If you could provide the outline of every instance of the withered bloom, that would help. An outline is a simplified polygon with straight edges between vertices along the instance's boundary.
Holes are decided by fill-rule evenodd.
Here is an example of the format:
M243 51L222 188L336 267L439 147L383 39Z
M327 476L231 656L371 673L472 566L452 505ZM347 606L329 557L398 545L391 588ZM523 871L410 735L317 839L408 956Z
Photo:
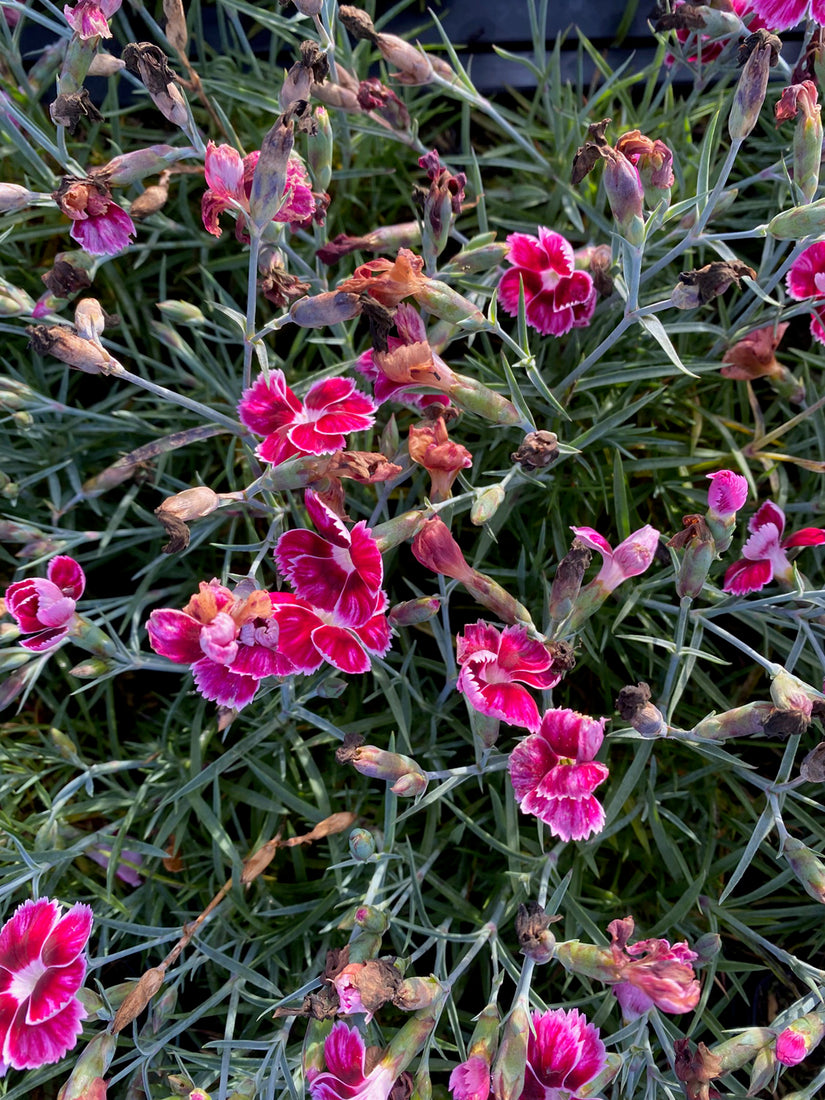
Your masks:
M788 323L784 322L775 326L771 325L762 327L751 332L733 345L724 353L721 374L725 377L741 380L751 380L762 376L782 377L787 371L776 359L775 352L788 327Z
M169 66L167 57L160 48L152 43L128 43L121 52L126 69L143 83L155 104L167 120L178 126L184 127L188 120L188 110L183 96L176 83L176 76Z
M301 42L299 49L300 54L299 58L288 71L279 95L280 110L285 111L296 101L310 101L313 84L322 85L330 71L327 56L312 39Z
M421 237L420 228L417 222L410 222L376 228L360 237L343 233L339 234L316 251L316 256L325 264L335 264L340 258L357 250L373 253L385 252L395 252L401 247L407 248L420 243Z
M559 561L554 578L549 599L549 610L551 619L558 623L563 622L571 613L581 588L584 575L592 559L592 552L580 539L574 538L570 551Z
M516 452L510 455L511 461L520 465L526 472L547 467L558 458L558 439L555 433L542 430L537 432L531 432L527 434Z
M262 277L259 283L260 288L265 297L277 307L288 307L293 302L307 295L311 288L309 283L303 282L296 276L289 273L285 268L279 255L272 251L268 251L262 255L259 271Z
M630 685L621 689L615 703L616 709L622 718L644 737L667 736L668 728L661 711L651 701L651 693L648 683L640 682L636 685Z
M719 1096L718 1091L710 1089L709 1082L723 1073L721 1059L711 1052L703 1042L698 1043L695 1051L691 1052L690 1039L679 1039L674 1041L674 1071L676 1076L683 1084L687 1100L708 1100L712 1096Z
M104 117L91 100L89 93L86 88L82 88L77 93L61 93L51 104L49 110L53 122L57 125L65 126L70 135L74 134L82 117L92 123L102 122Z
M761 27L748 36L739 47L738 62L743 68L736 88L728 122L729 133L732 139L741 141L750 134L756 124L766 93L770 68L777 63L782 46L781 39Z
M168 200L170 172L165 170L160 176L157 184L149 185L132 201L129 212L132 218L140 220L159 212Z
M431 479L430 499L435 503L445 500L451 496L451 487L460 470L472 466L472 455L464 446L449 439L445 418L439 415L435 420L410 427L408 445L410 457L430 473Z
M709 302L723 293L733 284L739 287L743 277L756 278L756 271L743 262L737 261L714 261L697 270L682 272L671 297L674 307L682 309L690 309Z
M356 94L359 106L365 111L372 110L388 122L393 129L404 130L408 129L410 124L410 116L406 107L396 94L377 78L368 78L360 83Z
M582 146L578 148L573 160L571 181L574 186L581 182L593 169L600 159L604 159L611 148L605 137L605 129L613 119L605 118L599 122L590 124L587 133L587 139Z
M59 254L55 259L52 268L41 276L42 281L50 292L57 298L67 298L72 294L91 286L92 281L87 271L60 257L64 254Z
M662 10L657 4L657 16L654 26L654 30L659 33L674 30L699 31L705 28L705 22L700 12L689 3L684 3L678 8L671 11Z
M560 920L560 916L548 915L539 903L531 901L526 904L520 904L515 921L515 928L522 954L538 963L547 963L553 956L556 938L549 930L550 924Z

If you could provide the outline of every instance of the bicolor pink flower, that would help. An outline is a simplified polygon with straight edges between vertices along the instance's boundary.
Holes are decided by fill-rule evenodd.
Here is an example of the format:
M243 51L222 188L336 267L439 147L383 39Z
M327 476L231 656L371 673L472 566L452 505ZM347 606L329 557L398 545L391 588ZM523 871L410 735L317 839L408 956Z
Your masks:
M287 385L282 370L270 371L268 380L261 376L250 389L244 391L237 411L243 424L256 434L266 437L256 450L257 456L267 462L278 464L296 455L315 454L329 454L345 448L347 434L370 428L374 422L375 403L366 395L357 390L352 380L338 376L317 381L309 389L303 403Z
M636 924L631 916L620 920L614 920L607 926L612 939L611 950L615 964L620 968L621 981L611 987L621 1006L623 1014L627 1019L636 1019L655 1006L665 1012L681 1013L695 1009L700 996L700 984L690 963L698 957L684 941L671 945L666 939L646 939L629 946L628 942Z
M561 680L561 674L552 669L553 659L544 644L530 638L525 627L518 625L508 626L502 631L481 620L465 627L464 634L457 637L457 660L461 670L456 685L476 710L483 714L498 718L511 725L522 726L532 731L538 730L541 721L537 705L524 685L540 690L552 688Z
M234 594L214 579L208 583L201 581L198 594L194 595L183 610L161 609L152 612L147 625L150 643L155 652L177 663L191 665L197 689L203 697L220 705L241 709L251 701L262 679L270 675L283 676L295 671L292 662L280 648L274 605L280 594L240 587Z
M85 590L85 576L81 567L75 560L67 556L57 556L50 561L47 570L48 579L28 578L10 585L5 594L6 608L15 619L21 632L35 636L20 642L21 647L34 651L40 652L55 646L67 636L74 619L76 603Z
M589 273L575 269L574 252L569 242L560 234L539 225L537 238L523 233L512 233L507 238L509 249L506 259L514 266L503 274L498 287L498 301L503 311L512 316L518 315L520 280L523 284L527 323L543 335L563 336L575 327L588 326L595 308L597 294Z
M351 529L309 488L305 493L306 506L319 534L306 529L290 530L283 534L278 541L274 554L279 569L299 597L321 610L338 614L343 619L361 625L373 615L377 597L383 583L383 564L380 552L365 521L359 521Z
M551 709L545 713L538 732L532 734L519 743L510 754L509 769L514 792L522 812L534 814L548 826L552 834L566 841L586 839L604 828L605 816L603 808L592 792L608 778L608 768L594 759L603 741L605 718L595 719L568 709Z
M589 1095L589 1085L607 1066L606 1048L600 1038L600 1032L577 1010L556 1009L542 1013L534 1012L528 1040L526 1069L523 1089L518 1100L578 1100Z
M749 0L749 6L764 23L762 24L770 31L780 32L795 26L803 20L809 20L825 26L825 0ZM755 29L751 23L750 30Z
M825 544L825 529L809 527L802 529L787 537L782 539L785 524L785 514L777 505L767 500L749 521L748 529L751 533L742 550L743 558L731 565L726 572L723 587L725 591L738 595L745 595L759 590L774 579L787 586L793 584L793 568L786 551L791 548Z
M365 1064L366 1048L363 1038L355 1027L351 1029L344 1022L338 1021L324 1042L324 1053L327 1070L320 1073L310 1070L308 1074L311 1100L387 1100L397 1075L394 1066L387 1063L386 1057L380 1061L367 1073Z
M125 211L112 200L109 188L97 181L65 177L59 189L53 196L62 213L73 221L70 236L90 255L114 255L127 248L136 231L133 221Z
M64 15L68 23L77 34L79 38L84 40L96 37L111 38L112 34L107 20L118 11L121 6L122 0L80 0L73 8L68 5L64 6Z
M708 507L715 517L721 520L732 518L744 505L747 500L748 492L748 483L746 478L729 470L723 470L707 475L712 483L708 492Z
M452 1070L449 1081L449 1091L453 1094L454 1100L486 1100L489 1095L491 1084L491 1075L489 1062L479 1055L472 1055L464 1062L458 1065Z
M446 379L452 379L452 373L442 359L429 348L425 326L421 316L413 305L402 302L396 309L394 320L398 336L388 336L388 350L391 354L401 348L419 346L423 351L425 347L431 358L425 374L416 364L411 368L407 380L396 371L392 379L383 367L387 357L380 357L376 360L373 349L366 350L355 362L356 369L373 384L376 405L391 400L416 409L422 409L431 404L449 405L449 398L444 394L418 394L409 392L410 386L430 384L433 372ZM417 382L416 369L421 376L421 382Z
M659 539L659 532L650 525L646 525L629 536L613 550L605 538L591 527L570 527L576 537L590 549L596 551L602 556L603 564L592 584L602 589L607 595L626 580L645 572L652 562Z
M86 1013L76 995L86 975L86 959L83 953L91 931L93 914L89 906L75 903L64 916L57 901L44 898L21 904L0 931L0 1077L10 1068L31 1069L57 1062L76 1045Z
M386 593L376 592L372 606L346 616L339 611L328 611L314 606L311 602L290 593L283 592L272 594L275 620L279 633L281 647L289 656L293 671L307 674L316 671L325 661L342 671L351 674L368 672L370 665L370 654L380 657L387 653L392 643L386 614L387 602Z
M825 344L825 242L817 242L808 247L793 263L786 278L786 289L791 298L798 300L813 299L810 332L819 343Z
M207 232L217 237L223 235L218 219L225 210L233 209L241 215L236 222L236 237L242 241L247 240L245 213L249 213L252 182L260 151L254 151L243 158L232 146L226 144L216 145L211 140L207 145L204 168L207 190L202 197L202 220ZM315 199L312 193L310 180L303 162L296 154L290 154L287 164L286 183L283 202L272 220L278 222L302 221L312 216L315 210Z

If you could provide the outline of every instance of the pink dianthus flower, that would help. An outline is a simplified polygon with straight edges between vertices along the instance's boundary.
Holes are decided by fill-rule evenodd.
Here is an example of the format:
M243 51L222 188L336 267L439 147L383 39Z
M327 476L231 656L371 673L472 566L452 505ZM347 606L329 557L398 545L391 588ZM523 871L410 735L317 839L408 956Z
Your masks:
M316 671L325 661L344 672L354 674L367 672L370 667L370 654L380 657L387 653L391 645L391 640L386 612L388 599L383 591L375 593L372 605L356 613L344 614L340 611L328 611L317 607L310 601L286 592L272 594L274 613L280 636L280 643L293 666L293 671L307 674Z
M40 652L55 646L68 635L72 623L75 618L75 607L85 588L85 576L79 564L69 556L57 556L50 561L47 569L48 579L28 578L10 585L5 594L6 608L15 619L22 633L35 635L20 642L21 647L34 651Z
M719 520L732 518L745 504L748 494L748 484L746 478L729 470L721 470L706 476L711 480L711 485L708 491L708 508Z
M699 956L684 941L671 945L666 939L646 939L629 946L628 941L633 932L635 924L632 916L612 921L607 927L612 939L611 951L616 965L620 967L621 981L611 987L627 1019L636 1019L655 1006L669 1013L681 1013L692 1010L699 1003L700 985L690 964Z
M511 316L518 315L520 279L523 284L527 323L543 335L563 336L575 327L585 327L589 324L595 308L597 294L590 273L576 269L573 248L561 234L539 226L537 237L521 233L510 234L507 238L509 249L506 259L514 266L503 274L498 287L498 300L502 309Z
M64 6L64 15L69 25L77 34L79 38L84 40L96 37L111 38L112 34L107 20L118 11L121 6L122 0L80 0L73 8L68 5Z
M802 529L787 537L782 539L785 523L785 513L775 504L767 500L749 521L748 529L751 533L742 550L743 558L731 565L726 572L723 587L725 591L738 595L745 595L759 590L774 579L785 585L792 585L793 569L786 551L791 548L825 544L825 529L809 527Z
M110 189L100 182L65 177L59 189L53 196L62 213L72 220L70 235L89 255L114 255L127 248L136 231L131 217L117 204L112 200Z
M821 25L825 25L825 0L749 0L749 6L756 14L768 30L776 32L783 31L795 26L803 20L811 20ZM754 24L750 24L750 30L756 29Z
M92 911L87 905L75 904L63 916L58 902L45 898L21 904L0 931L0 1077L10 1068L32 1069L59 1061L77 1042L86 1013L76 995L86 976L86 959L83 952L91 931Z
M282 370L270 371L268 380L261 375L250 389L244 391L238 409L241 422L253 432L266 437L256 450L257 457L276 465L296 455L315 454L330 454L346 447L346 434L370 428L374 422L375 405L371 398L357 390L352 380L338 376L317 381L311 385L303 403L287 385Z
M449 1080L449 1091L453 1094L454 1100L486 1100L490 1093L491 1081L490 1063L479 1055L471 1055L466 1061L458 1065L452 1070Z
M590 1084L607 1066L606 1050L598 1030L577 1010L558 1009L532 1013L532 1027L529 1033L524 1087L518 1100L575 1100L588 1096Z
M509 771L515 795L522 812L534 814L548 826L552 834L566 841L586 839L604 828L605 817L603 807L592 793L609 775L607 767L593 759L602 745L605 718L595 719L568 709L551 709L545 713L538 732L527 737L514 748L509 758Z
M561 674L552 668L553 658L543 643L530 638L525 627L518 625L507 626L503 631L481 620L465 627L464 633L457 638L457 660L461 670L456 685L476 710L483 714L498 718L511 725L523 726L532 731L538 729L541 721L536 703L523 684L538 690L548 689L560 682Z
M825 242L817 242L808 247L793 263L786 278L787 291L791 298L798 300L813 299L810 332L819 343L825 344L825 277Z
M365 377L373 383L375 400L378 406L389 399L417 409L422 409L431 404L449 405L449 397L443 394L419 394L409 392L409 387L416 384L415 379L411 382L391 379L376 359L373 349L368 349L356 360L355 367ZM419 313L413 305L403 302L397 306L394 321L398 336L388 336L388 352L396 352L399 348L419 346L428 348L426 327ZM440 371L444 377L449 377L451 373L445 363L433 351L432 356L432 371ZM428 384L425 377L422 384Z
M202 220L207 232L219 238L223 234L219 222L220 214L232 208L242 215L249 212L253 178L260 151L255 151L242 158L232 146L226 144L216 145L211 140L207 146L205 157L205 179L208 187L202 198ZM287 164L286 182L283 200L272 220L278 222L299 222L311 217L315 211L316 206L308 174L302 160L295 154L290 154ZM235 230L238 241L248 240L245 217L241 216L237 218Z

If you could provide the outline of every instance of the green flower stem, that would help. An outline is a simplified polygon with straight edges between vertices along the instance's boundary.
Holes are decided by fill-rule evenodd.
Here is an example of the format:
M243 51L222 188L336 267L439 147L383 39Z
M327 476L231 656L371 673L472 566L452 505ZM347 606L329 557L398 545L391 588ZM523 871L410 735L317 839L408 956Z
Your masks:
M132 373L125 368L121 366L111 371L111 376L129 381L165 400L186 408L190 411L195 413L207 421L223 425L230 429L234 434L241 435L246 433L246 429L238 422L200 403Z
M779 672L783 671L782 666L767 660L758 652L734 635L713 623L700 612L693 612L691 617L695 619L714 634L725 639L735 646L741 652L756 662L769 673L770 677L775 677Z
M546 171L548 167L546 159L514 126L504 119L492 103L481 95L473 88L468 88L464 85L455 83L442 77L434 72L430 82L439 86L449 93L469 103L488 117L524 151Z
M664 708L667 722L671 723L675 701L671 700L674 683L681 661L687 623L692 603L692 596L683 596L680 601L678 616L674 636L674 649L670 657L664 686L661 696L661 703Z
M252 362L254 350L254 344L257 340L255 325L257 298L257 286L258 260L262 242L260 229L254 227L250 220L250 242L248 264L246 315L246 321L244 339L244 353L242 386L245 391L251 386Z

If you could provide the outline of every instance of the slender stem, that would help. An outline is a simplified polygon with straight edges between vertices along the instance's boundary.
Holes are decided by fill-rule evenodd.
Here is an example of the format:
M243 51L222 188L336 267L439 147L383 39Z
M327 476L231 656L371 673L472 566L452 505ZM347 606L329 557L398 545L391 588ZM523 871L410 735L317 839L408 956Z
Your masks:
M695 618L702 623L703 627L732 643L735 647L755 661L769 673L772 677L777 675L782 670L782 666L769 661L739 638L720 627L702 614L694 613Z
M662 694L662 699L666 706L666 718L669 724L672 717L673 705L671 701L671 696L673 685L680 663L686 628L692 601L691 596L683 596L680 601L678 617L674 637L674 650L670 658L665 683Z
M480 931L476 940L453 970L447 976L442 984L451 988L460 976L467 968L477 954L488 941L497 931L497 927L504 910L504 902L499 902L489 920Z
M626 314L611 331L609 335L572 371L558 385L555 389L557 400L561 401L565 392L595 363L613 346L633 322L634 317Z
M245 430L240 423L200 403L132 373L125 368L121 367L111 372L111 376L128 381L164 399L180 406L186 408L202 417L207 421L222 424L238 435L244 434Z
M246 313L246 322L244 340L243 385L244 391L251 386L252 360L254 351L256 307L257 303L257 284L258 262L261 245L261 233L260 229L250 226L250 235L249 264L248 271Z

